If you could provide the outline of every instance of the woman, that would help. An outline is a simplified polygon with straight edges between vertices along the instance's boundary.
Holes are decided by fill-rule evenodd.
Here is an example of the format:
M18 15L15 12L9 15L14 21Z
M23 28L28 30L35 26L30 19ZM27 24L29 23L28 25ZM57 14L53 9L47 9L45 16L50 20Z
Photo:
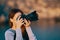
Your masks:
M32 31L30 27L31 22L26 20L25 18L24 21L21 17L21 16L23 13L21 10L17 9L12 9L10 12L9 16L9 20L10 26L11 28L6 31L5 34L5 40L27 40L22 38L24 37L22 36L23 34L21 33L23 33L21 28L24 27L21 25L24 25L26 29L27 35L28 33L29 40L37 40ZM16 34L16 35L15 36L15 34Z

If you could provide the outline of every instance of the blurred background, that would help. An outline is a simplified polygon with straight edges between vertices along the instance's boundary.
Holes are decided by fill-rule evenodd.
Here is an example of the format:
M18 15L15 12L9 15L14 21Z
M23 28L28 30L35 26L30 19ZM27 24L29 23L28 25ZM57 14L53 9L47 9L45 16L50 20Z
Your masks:
M21 10L26 14L28 14L35 10L37 11L38 16L39 20L35 22L32 22L31 26L32 30L36 36L37 40L60 40L60 0L0 0L0 40L5 40L4 34L6 30L10 28L8 22L9 17L8 19L9 11L9 10L13 8L17 8Z

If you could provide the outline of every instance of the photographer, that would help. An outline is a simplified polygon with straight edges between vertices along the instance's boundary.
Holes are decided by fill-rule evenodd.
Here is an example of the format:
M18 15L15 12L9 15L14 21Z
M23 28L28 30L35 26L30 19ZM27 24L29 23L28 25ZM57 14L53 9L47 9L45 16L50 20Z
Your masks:
M9 18L9 23L11 28L6 31L5 34L5 40L37 40L32 31L30 25L31 24L30 20L26 20L25 18L24 21L22 17L21 19L21 15L24 13L20 10L18 9L13 9L10 11Z

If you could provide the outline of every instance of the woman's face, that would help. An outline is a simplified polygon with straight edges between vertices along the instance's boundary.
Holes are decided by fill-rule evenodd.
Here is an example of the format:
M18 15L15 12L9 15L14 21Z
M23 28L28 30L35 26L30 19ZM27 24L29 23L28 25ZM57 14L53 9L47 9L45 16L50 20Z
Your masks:
M11 23L12 21L16 21L19 16L20 18L21 14L20 12L17 12L12 19L11 17L10 19Z

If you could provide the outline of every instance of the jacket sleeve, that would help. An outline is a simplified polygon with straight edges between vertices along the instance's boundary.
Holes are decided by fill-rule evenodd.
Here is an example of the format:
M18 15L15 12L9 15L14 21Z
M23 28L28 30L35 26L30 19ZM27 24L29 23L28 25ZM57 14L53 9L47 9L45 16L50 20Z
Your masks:
M29 40L37 40L35 35L33 33L30 27L26 27L26 30L28 34L29 38Z
M22 35L21 29L19 28L17 29L16 30L16 40L23 40Z

